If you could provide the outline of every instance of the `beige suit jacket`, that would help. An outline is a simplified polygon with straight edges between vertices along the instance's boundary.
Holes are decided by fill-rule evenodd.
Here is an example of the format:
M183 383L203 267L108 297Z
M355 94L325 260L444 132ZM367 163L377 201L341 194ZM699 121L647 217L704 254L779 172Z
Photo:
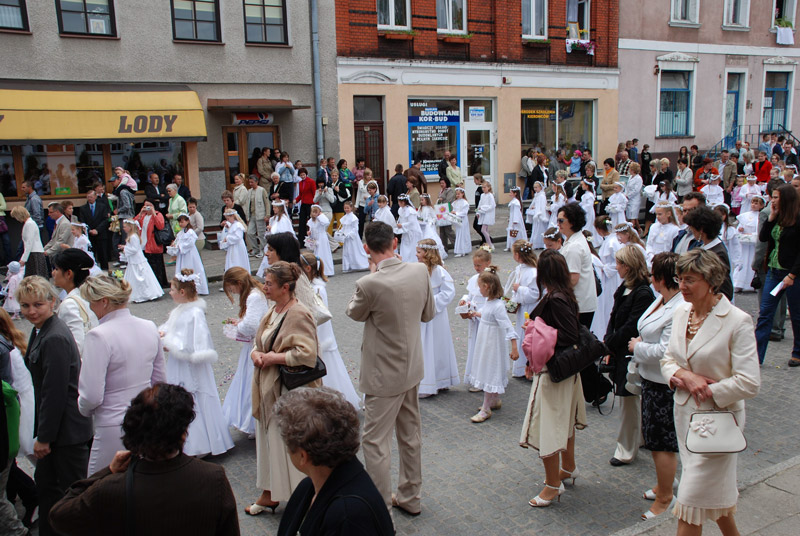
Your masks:
M51 239L44 248L44 251L47 256L53 256L59 252L62 251L61 244L68 244L71 248L74 238L71 233L71 224L69 220L66 216L62 216L56 223Z
M368 395L387 397L401 394L418 385L424 375L420 323L432 320L436 313L427 267L420 263L405 263L396 258L381 261L376 272L363 277L356 282L356 290L347 307L346 314L354 320L366 323L363 334L360 379L360 390Z
M266 218L268 214L268 207L271 205L266 190L260 186L256 186L256 188L250 190L249 211L251 221L253 216L262 220Z
M755 397L760 388L760 373L752 317L734 306L724 296L712 310L687 348L686 329L691 304L687 303L678 306L675 310L672 333L666 352L660 362L663 376L668 381L681 367L716 381L710 385L715 406L733 411L744 410L744 400ZM675 392L674 402L681 407L689 402L694 403L689 391L680 389Z

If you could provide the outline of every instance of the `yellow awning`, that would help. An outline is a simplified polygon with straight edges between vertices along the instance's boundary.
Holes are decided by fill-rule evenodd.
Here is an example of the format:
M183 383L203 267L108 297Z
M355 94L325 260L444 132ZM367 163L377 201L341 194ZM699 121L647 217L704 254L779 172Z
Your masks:
M186 89L170 91L72 91L61 91L21 89L0 89L0 143L61 142L107 142L115 140L139 140L148 139L171 140L205 140L207 136L203 110L196 92Z

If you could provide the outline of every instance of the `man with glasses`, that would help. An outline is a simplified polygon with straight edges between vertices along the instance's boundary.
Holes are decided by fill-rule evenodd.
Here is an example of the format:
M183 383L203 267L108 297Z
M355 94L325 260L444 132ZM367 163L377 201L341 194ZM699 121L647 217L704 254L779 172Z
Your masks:
M696 240L681 221L682 228L674 239L671 251L680 255L690 250L700 246L703 242ZM701 206L706 207L706 202L705 195L700 192L689 192L684 198L682 206L682 215L681 220L691 211Z

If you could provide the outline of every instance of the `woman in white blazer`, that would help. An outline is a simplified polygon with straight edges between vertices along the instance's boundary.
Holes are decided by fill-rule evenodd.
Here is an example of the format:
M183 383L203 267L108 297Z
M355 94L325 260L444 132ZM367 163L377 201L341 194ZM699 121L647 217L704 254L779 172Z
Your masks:
M663 252L655 255L652 260L651 277L653 287L658 294L655 300L642 315L638 322L639 337L631 339L628 346L641 378L641 388L642 432L645 448L651 451L656 469L657 485L644 492L644 498L655 501L652 507L642 515L642 519L649 519L666 511L673 500L673 484L676 471L678 446L673 415L673 392L661 374L660 361L668 345L672 331L673 316L677 307L684 303L675 275L675 264L679 257L676 253Z
M685 441L692 413L698 410L722 409L733 413L740 428L745 424L745 400L757 395L760 385L760 373L752 317L734 306L718 291L725 279L727 269L715 253L701 249L694 249L682 255L676 265L680 291L687 303L677 307L673 320L673 330L667 350L661 361L662 375L675 388L674 413L682 470L677 500L673 513L679 520L678 535L701 534L703 522L710 519L716 521L723 534L738 534L734 518L738 493L736 481L737 454L702 455L688 452Z

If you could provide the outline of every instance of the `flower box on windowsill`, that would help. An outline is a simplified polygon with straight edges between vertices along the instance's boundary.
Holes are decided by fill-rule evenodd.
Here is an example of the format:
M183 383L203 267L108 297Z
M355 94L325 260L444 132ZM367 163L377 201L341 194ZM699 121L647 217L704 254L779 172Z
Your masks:
M437 39L446 43L467 44L471 39L474 34L439 34Z
M596 42L591 40L569 39L565 39L567 53L578 52L584 52L588 55L594 55L595 50L597 46Z
M413 40L415 33L413 30L409 31L400 31L382 30L384 31L379 31L378 35L386 39L395 40L402 40L406 41Z
M523 46L535 48L546 48L550 46L551 42L549 39L529 39L523 38L522 43Z

